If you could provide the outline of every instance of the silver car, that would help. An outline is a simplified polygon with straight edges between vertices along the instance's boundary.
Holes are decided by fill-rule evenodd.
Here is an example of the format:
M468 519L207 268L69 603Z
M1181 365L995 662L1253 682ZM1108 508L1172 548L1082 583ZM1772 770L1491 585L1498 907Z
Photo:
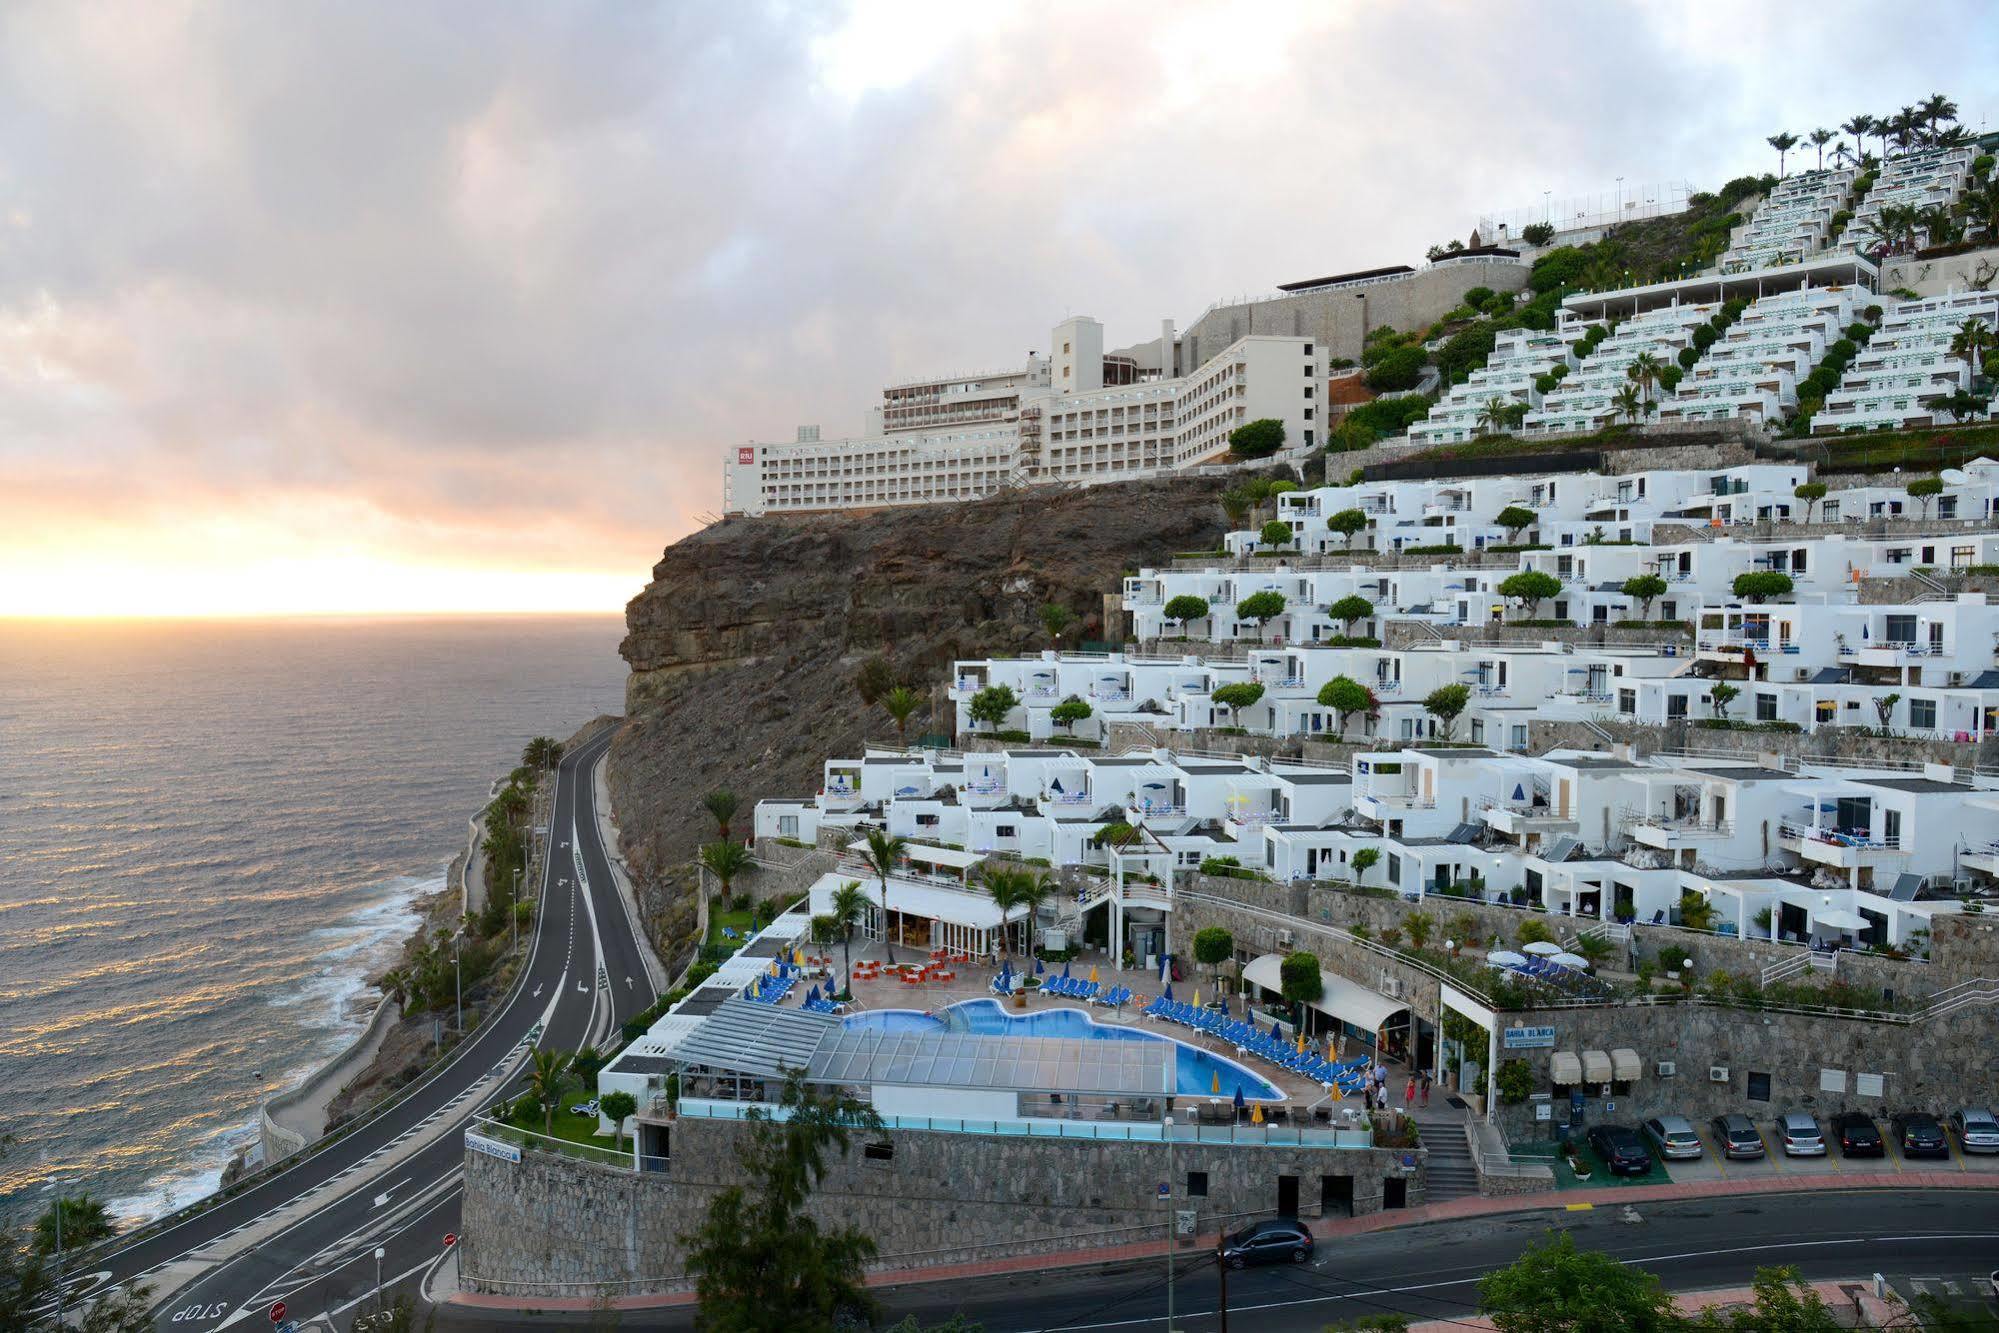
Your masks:
M1999 1122L1988 1109L1967 1107L1952 1113L1949 1123L1965 1153L1999 1153Z
M1813 1117L1800 1111L1790 1111L1779 1116L1775 1127L1785 1155L1798 1157L1823 1156L1827 1154L1827 1146L1819 1125Z
M1642 1127L1644 1133L1663 1158L1672 1159L1699 1158L1703 1156L1703 1148L1695 1129L1687 1118L1677 1115L1662 1115L1645 1121Z

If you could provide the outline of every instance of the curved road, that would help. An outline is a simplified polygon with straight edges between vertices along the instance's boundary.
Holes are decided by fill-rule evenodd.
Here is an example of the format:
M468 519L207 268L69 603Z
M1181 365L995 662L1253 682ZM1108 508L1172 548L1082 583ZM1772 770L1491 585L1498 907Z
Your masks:
M512 1091L531 1044L568 1050L604 1038L655 998L632 920L617 890L596 823L592 769L609 745L609 731L564 757L557 770L541 904L521 980L482 1027L393 1109L217 1207L97 1258L71 1289L138 1280L153 1284L159 1327L184 1332L265 1322L270 1305L281 1298L299 1321L368 1295L375 1285L376 1247L386 1249L381 1276L391 1281L413 1266L426 1266L441 1252L444 1233L456 1230L463 1124L504 1090Z

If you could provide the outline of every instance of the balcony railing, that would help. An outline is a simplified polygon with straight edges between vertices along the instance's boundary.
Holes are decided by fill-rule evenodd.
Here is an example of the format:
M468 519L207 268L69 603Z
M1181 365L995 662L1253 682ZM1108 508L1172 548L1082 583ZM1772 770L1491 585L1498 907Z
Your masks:
M1798 824L1791 821L1781 821L1779 831L1780 837L1822 843L1835 846L1865 849L1900 850L1900 836L1873 838L1865 832Z
M1625 825L1651 827L1674 833L1726 836L1733 834L1733 821L1707 819L1694 815L1681 816L1626 808L1622 813Z

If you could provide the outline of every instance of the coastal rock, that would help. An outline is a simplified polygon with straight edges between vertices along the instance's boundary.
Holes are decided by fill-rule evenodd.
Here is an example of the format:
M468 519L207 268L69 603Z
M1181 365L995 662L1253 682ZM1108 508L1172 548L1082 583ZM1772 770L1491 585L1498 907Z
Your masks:
M1069 490L1037 489L970 503L850 514L727 519L673 544L654 568L652 581L627 607L627 719L611 747L609 782L625 854L636 876L648 922L670 968L685 960L694 942L697 918L693 857L715 830L699 801L708 790L727 786L743 802L733 832L745 837L753 804L763 797L817 793L824 760L893 734L885 714L864 708L852 684L856 667L877 652L926 697L930 714L911 721L910 736L951 730L942 688L954 658L1029 652L1047 646L1039 608L1060 601L1078 617L1064 642L1103 639L1104 600L1128 571L1162 563L1177 551L1214 548L1225 528L1217 497L1230 479L1203 476Z

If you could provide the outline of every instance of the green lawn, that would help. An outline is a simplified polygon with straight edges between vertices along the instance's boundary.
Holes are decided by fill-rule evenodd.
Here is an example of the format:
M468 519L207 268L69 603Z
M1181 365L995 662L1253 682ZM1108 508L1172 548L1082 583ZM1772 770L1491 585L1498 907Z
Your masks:
M565 1082L562 1099L553 1119L552 1135L559 1139L605 1150L616 1150L615 1136L598 1134L598 1118L593 1115L571 1115L568 1107L590 1100L592 1095L579 1080ZM517 1105L515 1114L505 1122L537 1134L546 1133L542 1108L536 1105Z
M1654 1185L1672 1183L1665 1163L1654 1154L1652 1171L1645 1176L1621 1176L1611 1173L1594 1151L1585 1144L1582 1148L1582 1160L1593 1169L1588 1179L1579 1179L1566 1163L1558 1157L1553 1143L1536 1142L1511 1145L1508 1150L1513 1161L1520 1162L1532 1161L1548 1165L1552 1171L1558 1190L1589 1189L1612 1187Z
M747 909L722 912L711 909L709 931L706 942L712 945L740 944L742 939L755 931L751 919L751 912ZM721 933L725 926L735 929L739 938L735 941L728 941Z

